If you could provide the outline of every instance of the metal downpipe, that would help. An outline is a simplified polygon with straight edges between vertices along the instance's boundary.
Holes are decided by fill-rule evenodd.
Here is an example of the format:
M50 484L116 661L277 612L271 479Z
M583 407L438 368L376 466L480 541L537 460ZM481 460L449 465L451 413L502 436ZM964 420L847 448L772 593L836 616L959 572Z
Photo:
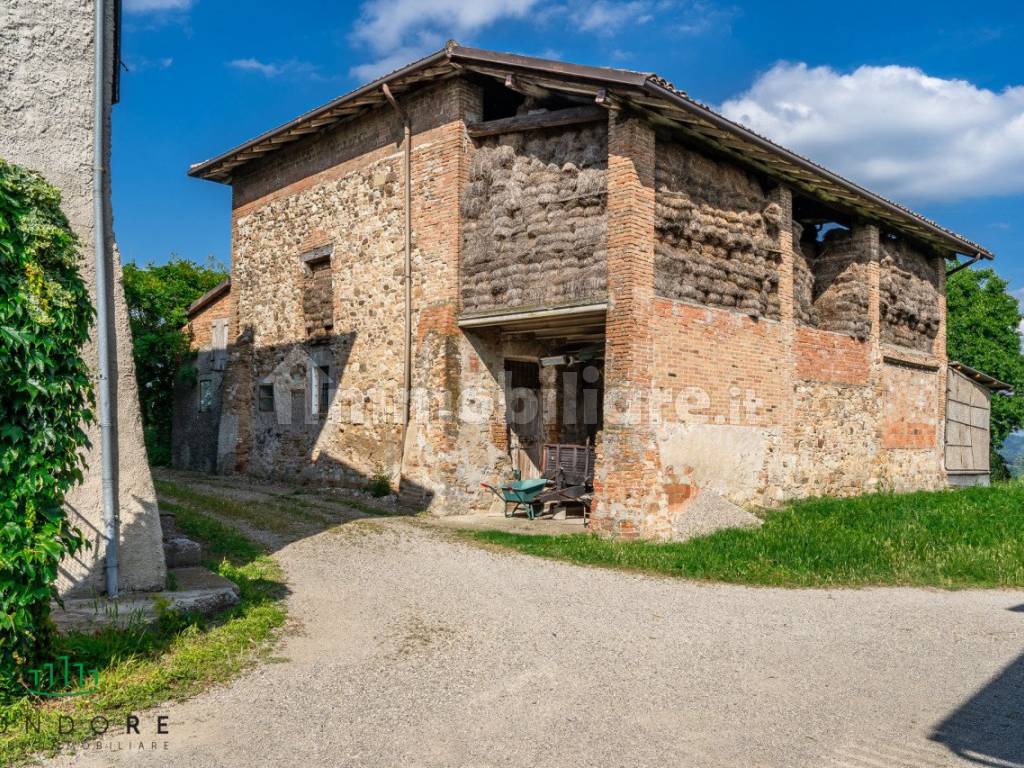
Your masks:
M115 357L112 350L113 308L110 292L112 272L106 237L108 210L106 195L106 162L107 6L108 0L95 0L95 37L93 183L95 268L95 289L97 317L98 381L97 385L101 442L101 468L104 533L106 542L105 581L108 598L118 597L119 565L119 516L117 464L117 426L113 400L112 384L116 379L116 372L112 370Z
M408 114L397 102L386 82L382 87L383 93L402 121L404 146L403 166L404 208L404 266L403 271L405 300L404 323L404 355L403 378L404 399L401 443L402 451L402 466L404 466L405 446L411 415L412 361L412 263L411 255L412 239L412 216L411 212L412 198L411 186L412 182L411 166L412 160L412 136L411 121Z

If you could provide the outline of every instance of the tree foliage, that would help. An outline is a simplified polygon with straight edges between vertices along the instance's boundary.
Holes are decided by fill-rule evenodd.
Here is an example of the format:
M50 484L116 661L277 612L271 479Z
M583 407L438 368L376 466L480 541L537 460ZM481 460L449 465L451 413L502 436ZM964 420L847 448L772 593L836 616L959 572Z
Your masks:
M995 396L992 400L992 447L998 449L1010 434L1024 426L1024 357L1021 353L1020 323L1022 319L1018 302L1007 290L1008 283L989 268L970 270L962 270L949 278L947 294L947 345L949 360L956 360L1012 385L1014 396ZM1001 459L994 455L993 459L1001 465Z
M82 480L83 448L89 444L82 425L92 419L90 373L80 353L89 336L93 309L78 270L78 242L60 208L60 194L38 175L0 160L0 392L4 393L0 407L0 698L15 692L22 669L44 652L50 639L49 609L61 559L80 550L85 540L67 518L63 503L66 492Z
M223 268L212 262L205 266L174 256L167 264L140 266L125 264L123 279L133 338L133 350L147 450L151 464L169 464L174 383L188 349L189 340L183 332L189 305L228 276Z

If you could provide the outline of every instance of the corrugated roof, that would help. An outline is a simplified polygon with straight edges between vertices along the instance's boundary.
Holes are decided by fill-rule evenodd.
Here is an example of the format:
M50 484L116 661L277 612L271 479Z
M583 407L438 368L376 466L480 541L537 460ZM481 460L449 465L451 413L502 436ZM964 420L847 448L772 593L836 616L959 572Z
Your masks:
M505 79L510 73L523 82L578 97L601 98L603 105L619 103L641 112L654 121L669 124L804 192L809 196L857 216L882 223L886 227L952 252L989 259L994 255L980 245L899 204L861 186L723 116L654 73L580 65L465 47L450 42L445 48L386 75L216 157L190 167L189 175L229 183L234 170L284 145L386 103L381 86L386 83L396 96L426 81L447 78L466 71Z
M1012 391L1013 387L1009 384L1001 381L983 372L956 361L949 361L949 367L961 373L971 379L985 386L994 391Z

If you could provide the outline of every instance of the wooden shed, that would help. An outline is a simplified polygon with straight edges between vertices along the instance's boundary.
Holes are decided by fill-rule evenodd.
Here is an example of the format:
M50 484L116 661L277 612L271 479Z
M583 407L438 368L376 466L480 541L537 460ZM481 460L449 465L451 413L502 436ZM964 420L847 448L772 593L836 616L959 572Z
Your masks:
M1012 389L1009 385L979 371L957 362L950 362L947 383L947 400L945 442L945 462L949 485L956 486L988 485L990 478L990 422L991 400L994 393Z

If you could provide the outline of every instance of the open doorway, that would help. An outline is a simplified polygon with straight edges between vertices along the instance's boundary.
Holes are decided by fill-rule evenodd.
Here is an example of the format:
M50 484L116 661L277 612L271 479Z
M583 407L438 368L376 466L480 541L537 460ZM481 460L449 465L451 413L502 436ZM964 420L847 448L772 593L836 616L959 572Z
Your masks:
M509 434L508 443L514 470L518 471L522 479L539 478L541 471L541 453L545 435L542 391L539 361L506 359L504 364L505 378L506 423Z

